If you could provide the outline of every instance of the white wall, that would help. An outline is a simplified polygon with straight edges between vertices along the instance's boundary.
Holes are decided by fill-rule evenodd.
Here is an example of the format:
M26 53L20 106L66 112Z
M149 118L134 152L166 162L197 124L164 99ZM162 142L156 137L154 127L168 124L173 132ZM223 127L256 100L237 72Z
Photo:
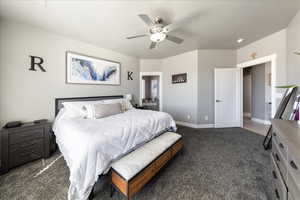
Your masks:
M156 71L163 72L163 110L172 114L175 120L197 124L214 124L214 67L236 67L236 50L196 50L168 58L157 60L141 60L140 63L141 71L149 72L150 71ZM181 84L171 84L171 74L183 73L188 72L188 82ZM204 119L207 115L208 120ZM187 118L189 114L190 119Z
M25 25L7 21L0 21L0 95L1 99L0 104L0 123L2 124L8 121L15 120L23 120L27 121L42 118L53 119L54 115L54 99L57 97L66 97L108 95L117 95L131 93L137 99L139 95L139 61L137 58L128 56L109 50L47 32L37 28ZM65 54L68 50L88 55L121 62L121 86L89 85L65 84L66 70L66 65ZM38 72L29 71L29 55L41 56L44 60L44 66L48 72ZM133 71L133 81L127 81L127 70Z
M251 74L249 70L246 73L246 69L248 68L244 68L243 75L243 113L247 113L251 114L251 101L252 97L251 92Z
M251 105L251 117L263 120L265 120L266 103L265 96L266 98L265 91L266 93L265 84L265 68L265 64L260 64L251 67L251 92L252 96Z
M287 72L288 77L287 80L288 84L296 84L300 85L300 55L295 55L294 53L295 51L300 52L300 10L290 23L287 29L287 53L288 73Z
M171 57L166 58L162 60L163 84L163 111L170 113L174 117L176 121L180 121L192 123L197 123L197 95L198 89L197 85L198 79L197 73L198 67L198 51L194 50L186 53ZM187 73L187 83L176 84L172 84L171 79L173 74L178 74L180 73ZM191 117L188 119L188 115Z
M194 50L189 52L174 56L162 59L140 59L140 72L163 72L163 111L167 112L173 116L176 121L179 121L193 123L197 123L197 93L198 93L197 89L198 87L197 83L198 75L197 77L198 63L198 51ZM173 74L178 74L180 73L187 73L187 83L175 84L171 84L171 79Z
M272 88L270 84L271 84L271 78L272 77L271 70L271 62L267 62L266 64L265 62L265 101L266 105L265 114L265 118L266 120L270 120L272 115L272 105L268 103L272 102ZM270 78L270 73L271 75L271 77Z
M287 33L286 28L282 30L277 32L259 40L252 43L241 48L237 50L237 62L238 64L252 59L250 55L255 52L257 54L257 58L267 56L272 54L276 54L277 56L277 68L276 81L276 85L284 85L286 84L287 68L287 58L286 54L287 48L286 49L287 44L286 41Z
M214 68L236 67L236 50L198 50L198 124L214 124ZM208 120L205 119L205 116L207 116Z
M265 96L266 103L269 102L271 102L272 101L271 96L271 90L272 88L270 84L271 84L271 80L270 80L272 75L271 72L271 62L267 62L266 64L265 62L265 87L266 93L265 91L266 98Z
M140 71L143 72L160 72L162 68L162 59L140 59Z

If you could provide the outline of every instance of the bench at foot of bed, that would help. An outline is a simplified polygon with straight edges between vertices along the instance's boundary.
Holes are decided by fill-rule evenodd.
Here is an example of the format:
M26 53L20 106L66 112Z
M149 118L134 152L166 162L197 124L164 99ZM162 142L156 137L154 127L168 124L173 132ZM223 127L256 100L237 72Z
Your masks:
M147 143L141 147L122 158L116 162L112 165L111 176L112 186L111 197L115 188L119 191L124 195L130 200L132 196L136 194L146 183L150 181L153 176L172 158L182 149L183 145L182 136L173 132L167 132Z

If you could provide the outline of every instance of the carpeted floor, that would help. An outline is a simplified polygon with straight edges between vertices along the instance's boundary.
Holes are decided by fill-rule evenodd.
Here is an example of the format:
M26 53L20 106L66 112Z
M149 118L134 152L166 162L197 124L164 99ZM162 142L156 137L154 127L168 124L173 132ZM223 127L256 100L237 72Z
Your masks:
M219 129L195 129L184 127L179 127L177 132L183 135L185 147L183 153L177 156L134 197L134 200L270 200L275 199L273 195L273 187L271 183L270 162L270 153L263 150L262 145L263 136L251 132L244 129L237 128ZM64 160L61 158L47 170L39 176L34 177L43 167L41 161L36 161L15 169L4 175L0 176L0 199L15 200L46 200L50 199L61 200L67 199L68 183L69 172ZM110 199L109 194L109 185L104 183L108 180L104 180L97 184L96 196L96 200ZM115 192L113 199L116 200L127 199ZM50 163L60 155L56 154L46 161L46 165Z

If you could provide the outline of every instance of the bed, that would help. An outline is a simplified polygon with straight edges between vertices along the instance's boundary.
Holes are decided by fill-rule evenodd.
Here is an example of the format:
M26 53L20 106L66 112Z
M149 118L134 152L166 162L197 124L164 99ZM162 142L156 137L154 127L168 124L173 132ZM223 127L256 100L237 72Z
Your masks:
M116 96L108 96L69 98L60 98L55 100L55 111L56 117L53 128L54 133L56 137L56 141L63 156L70 170L70 185L68 193L68 199L77 200L84 200L88 199L90 193L99 176L105 174L109 171L111 164L130 152L134 150L163 133L170 130L175 131L176 127L175 123L172 117L168 113L146 110L142 110L133 108L119 114L114 115L98 119L88 119L81 117L70 117L65 114L66 109L63 105L64 102L78 102L101 101L116 99L123 99L122 95Z

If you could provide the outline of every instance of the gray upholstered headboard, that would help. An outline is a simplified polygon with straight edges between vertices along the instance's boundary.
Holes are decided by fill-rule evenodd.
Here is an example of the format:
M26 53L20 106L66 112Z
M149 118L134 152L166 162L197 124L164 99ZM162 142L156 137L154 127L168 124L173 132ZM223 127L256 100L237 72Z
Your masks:
M114 96L101 96L85 97L77 97L61 98L56 98L55 101L55 117L58 114L59 110L63 107L62 103L65 102L83 101L92 101L103 100L114 99L118 99L123 98L123 95L118 95Z

